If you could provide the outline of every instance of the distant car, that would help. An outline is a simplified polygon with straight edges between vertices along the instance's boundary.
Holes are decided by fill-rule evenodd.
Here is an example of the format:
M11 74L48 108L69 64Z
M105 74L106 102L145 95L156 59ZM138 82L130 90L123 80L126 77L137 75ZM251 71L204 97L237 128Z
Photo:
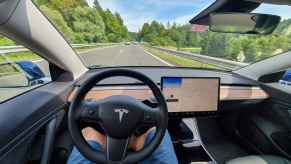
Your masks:
M279 82L281 83L279 84L286 85L290 85L291 87L291 69L288 69L285 73L282 78Z
M126 42L125 45L131 45L131 43L130 42Z

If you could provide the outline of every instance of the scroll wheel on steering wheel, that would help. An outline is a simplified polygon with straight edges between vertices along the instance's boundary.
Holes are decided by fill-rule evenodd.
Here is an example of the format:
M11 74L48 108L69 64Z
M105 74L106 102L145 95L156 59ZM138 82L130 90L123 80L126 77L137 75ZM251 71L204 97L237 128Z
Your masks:
M143 103L153 108L156 108L158 105L157 100L155 98L151 97L151 98L144 100Z

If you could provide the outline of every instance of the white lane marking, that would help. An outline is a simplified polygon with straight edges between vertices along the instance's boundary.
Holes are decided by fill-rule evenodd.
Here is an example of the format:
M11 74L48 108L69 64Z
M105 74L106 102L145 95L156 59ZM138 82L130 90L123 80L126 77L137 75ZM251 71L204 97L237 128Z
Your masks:
M157 60L169 66L176 66L172 64L171 64L168 62L156 56L144 49L143 50L143 51Z

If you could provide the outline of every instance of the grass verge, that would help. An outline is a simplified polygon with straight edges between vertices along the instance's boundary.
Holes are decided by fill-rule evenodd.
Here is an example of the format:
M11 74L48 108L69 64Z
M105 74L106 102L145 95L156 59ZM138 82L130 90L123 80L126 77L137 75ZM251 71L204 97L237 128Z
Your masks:
M217 69L222 69L215 66L203 63L202 63L198 61L193 60L178 56L171 55L165 52L148 47L143 46L143 48L152 54L174 65L180 67L185 67L200 68Z
M77 50L77 53L81 54L79 53L83 53L91 50L97 48L101 48L111 46L113 45L94 45L96 46L83 47L79 48L75 48L76 52Z
M3 55L0 55L0 63L5 62L7 61L5 59L6 58L10 60L8 61L13 61L28 60L35 60L40 59L40 57L32 52L30 51L26 51L28 52L22 52L12 53L4 54L5 56L5 58L4 59Z
M200 54L201 52L201 48L199 47L183 47L178 49L177 47L169 46L163 46L163 48L164 48L176 51L181 51L193 53Z
M201 48L197 47L190 47L188 48L180 48L180 51L183 51L193 53L200 54L201 52Z

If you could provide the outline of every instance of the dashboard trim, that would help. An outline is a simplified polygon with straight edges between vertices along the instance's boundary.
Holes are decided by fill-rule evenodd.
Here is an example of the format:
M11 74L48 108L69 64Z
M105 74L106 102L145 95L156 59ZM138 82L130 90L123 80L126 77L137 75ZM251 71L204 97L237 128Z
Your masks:
M89 91L85 98L88 99L101 99L109 96L118 95L127 95L135 97L142 100L152 97L152 93L151 93L150 89L144 86L105 86L107 87L101 86L103 87L96 87ZM220 86L220 101L244 100L263 100L269 98L269 96L264 90L259 87L249 86ZM71 93L68 97L68 101L71 102L76 93L78 87L76 87Z

